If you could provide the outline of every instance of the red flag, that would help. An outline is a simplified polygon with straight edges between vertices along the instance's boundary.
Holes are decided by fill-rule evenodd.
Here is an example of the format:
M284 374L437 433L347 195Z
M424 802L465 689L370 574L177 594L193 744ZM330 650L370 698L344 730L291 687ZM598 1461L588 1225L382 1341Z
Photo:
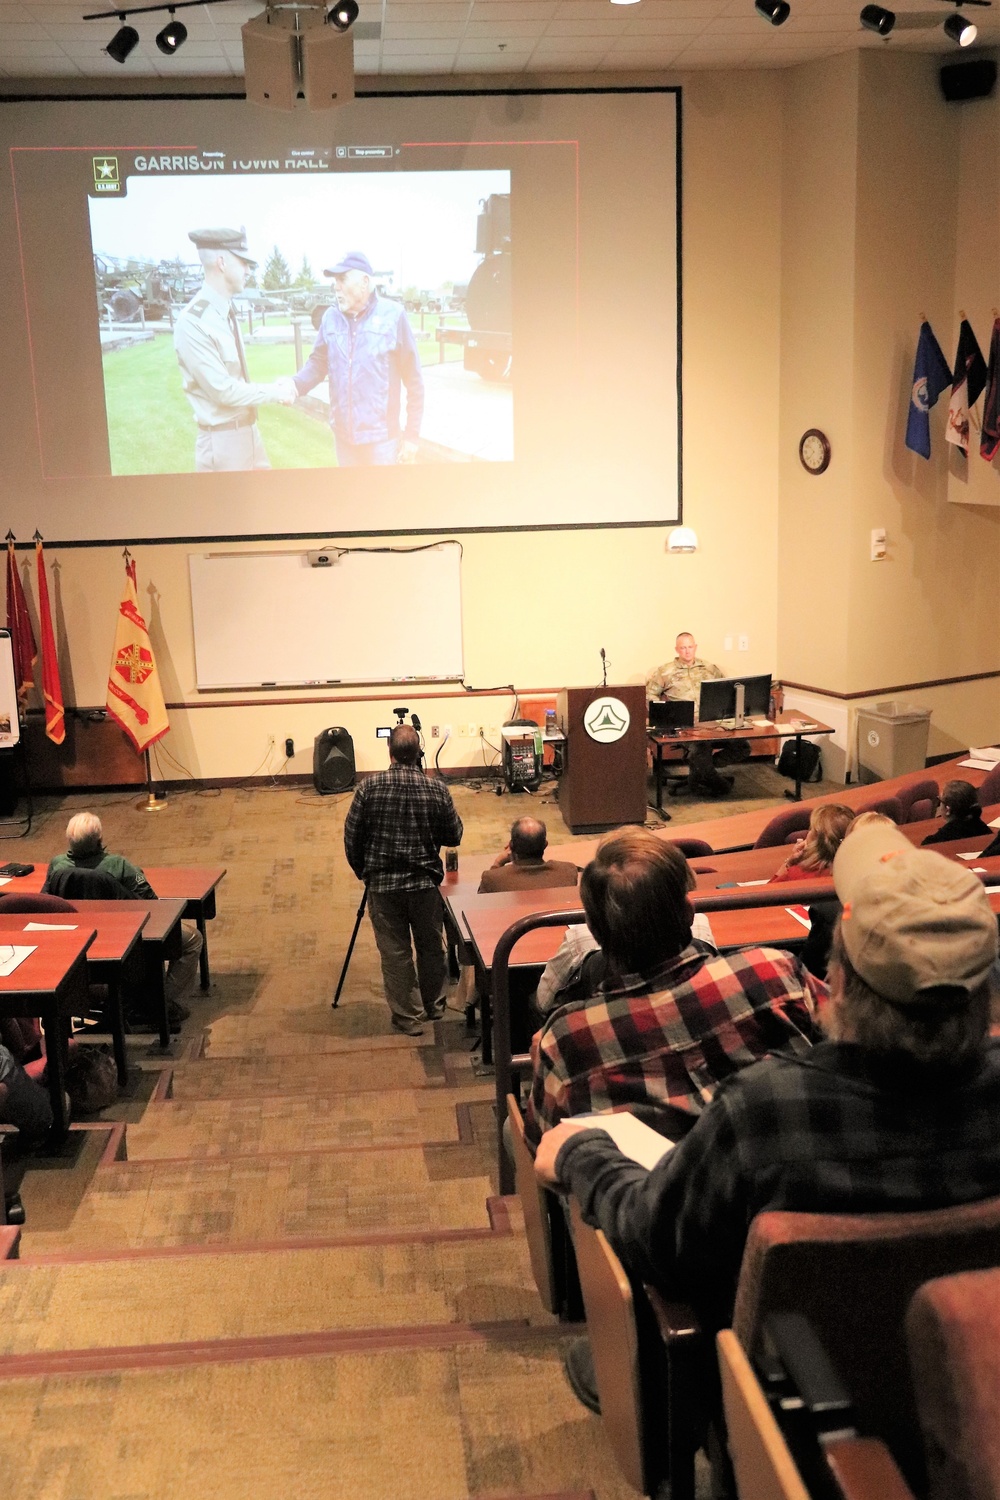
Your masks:
M9 537L7 560L7 628L11 637L15 686L19 702L23 703L28 692L34 685L34 666L37 656L37 649L23 588L17 566L13 537Z
M120 606L107 692L107 710L128 736L139 753L163 736L170 728L146 623L138 608L135 561L131 559L126 563L126 583Z
M42 538L36 536L36 552L39 620L41 634L42 688L46 722L46 735L56 744L62 744L65 739L64 708L55 639L52 622Z

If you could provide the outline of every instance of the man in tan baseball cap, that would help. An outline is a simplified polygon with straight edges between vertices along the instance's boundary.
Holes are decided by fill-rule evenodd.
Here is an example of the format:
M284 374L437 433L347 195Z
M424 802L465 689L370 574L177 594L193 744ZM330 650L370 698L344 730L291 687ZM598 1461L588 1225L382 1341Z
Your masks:
M800 1055L786 1051L739 1069L723 1082L688 1134L648 1173L620 1153L608 1135L579 1121L564 1121L543 1134L535 1159L536 1175L578 1198L587 1222L601 1227L633 1274L672 1298L691 1300L705 1329L728 1326L749 1224L764 1210L839 1213L903 1212L938 1208L1000 1196L1000 1046L988 1036L998 946L996 917L975 874L931 849L915 850L896 827L873 825L848 834L835 857L832 877L844 910L834 934L829 973L830 998L820 1015L828 1039Z

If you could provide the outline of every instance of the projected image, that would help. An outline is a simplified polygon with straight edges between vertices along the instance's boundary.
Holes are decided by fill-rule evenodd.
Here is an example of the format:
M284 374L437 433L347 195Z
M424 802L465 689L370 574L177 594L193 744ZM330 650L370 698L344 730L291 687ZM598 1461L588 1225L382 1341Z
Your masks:
M204 173L172 175L184 158L137 156L120 196L91 196L89 209L112 474L123 475L483 461L502 462L513 459L510 173L506 171L358 172L313 178L291 173Z

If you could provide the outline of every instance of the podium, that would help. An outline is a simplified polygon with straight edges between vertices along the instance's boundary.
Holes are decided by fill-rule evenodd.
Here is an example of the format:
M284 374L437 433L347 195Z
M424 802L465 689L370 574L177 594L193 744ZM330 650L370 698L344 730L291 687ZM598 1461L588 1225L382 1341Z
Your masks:
M604 831L628 823L644 824L647 815L646 696L643 685L597 688L572 688L563 690L558 697L558 718L567 735L565 768L559 784L559 805L565 821L573 833Z

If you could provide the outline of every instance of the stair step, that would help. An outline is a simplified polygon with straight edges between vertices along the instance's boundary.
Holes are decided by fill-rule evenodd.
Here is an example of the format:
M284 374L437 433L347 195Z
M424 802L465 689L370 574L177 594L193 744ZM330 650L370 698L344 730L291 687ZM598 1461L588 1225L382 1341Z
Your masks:
M573 1398L561 1369L561 1339L537 1330L510 1337L465 1326L383 1347L295 1355L293 1343L247 1359L235 1348L181 1352L173 1359L144 1351L143 1364L124 1358L116 1371L102 1356L77 1374L41 1373L3 1381L5 1439L0 1439L5 1500L36 1500L39 1495L163 1497L196 1493L222 1500L280 1491L307 1500L467 1500L484 1495L634 1500L608 1449L599 1421Z
M22 1256L81 1249L258 1242L471 1228L489 1226L486 1200L492 1190L479 1147L458 1145L358 1151L299 1151L217 1160L119 1162L99 1168L86 1195L76 1207L54 1217L38 1212L27 1178L22 1192L28 1216L22 1240Z
M212 1158L254 1154L298 1147L322 1148L457 1142L469 1136L469 1106L489 1106L493 1098L492 1082L451 1089L396 1089L305 1096L274 1094L253 1098L202 1100L176 1097L149 1105L141 1121L128 1127L128 1155L130 1160L185 1157Z
M202 1099L252 1097L280 1094L309 1095L417 1088L444 1083L444 1063L439 1050L412 1039L408 1048L366 1049L357 1053L342 1052L326 1055L310 1053L300 1058L209 1059L178 1063L173 1072L173 1097L177 1099Z

